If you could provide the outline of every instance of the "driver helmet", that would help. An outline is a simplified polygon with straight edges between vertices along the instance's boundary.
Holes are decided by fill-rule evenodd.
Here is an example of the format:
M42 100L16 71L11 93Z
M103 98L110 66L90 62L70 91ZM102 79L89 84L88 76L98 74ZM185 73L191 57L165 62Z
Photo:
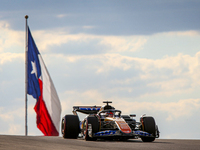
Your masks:
M107 112L107 116L109 117L113 117L113 112Z

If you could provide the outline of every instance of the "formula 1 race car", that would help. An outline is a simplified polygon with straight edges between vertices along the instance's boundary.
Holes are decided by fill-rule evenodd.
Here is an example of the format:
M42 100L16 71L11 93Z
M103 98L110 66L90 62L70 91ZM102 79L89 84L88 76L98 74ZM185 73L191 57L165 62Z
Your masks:
M78 136L82 137L86 140L96 140L100 138L109 139L117 139L121 140L134 139L141 138L143 142L151 142L155 140L155 138L159 138L159 133L158 126L157 126L153 117L144 115L140 118L140 122L136 122L136 121L133 117L137 116L135 115L121 115L121 111L116 109L110 105L109 106L110 101L105 101L106 105L102 106L73 106L73 115L66 115L62 118L61 127L61 131L64 138L78 138ZM87 114L87 116L83 121L79 121L79 116L78 118L77 112L81 112L82 113Z

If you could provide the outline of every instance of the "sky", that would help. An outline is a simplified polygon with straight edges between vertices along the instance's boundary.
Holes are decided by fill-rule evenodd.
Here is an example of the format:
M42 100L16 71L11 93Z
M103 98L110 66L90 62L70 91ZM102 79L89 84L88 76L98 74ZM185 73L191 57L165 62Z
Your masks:
M137 122L143 114L154 117L160 131L160 138L167 139L200 139L200 121L199 117L200 111L200 11L200 0L142 0L138 1L134 0L68 0L64 1L60 0L55 1L53 0L22 0L18 1L12 0L1 0L0 11L0 96L0 134L13 135L25 135L25 20L24 16L29 15L28 22L32 35L48 69L57 91L62 107L61 118L66 114L72 114L72 107L75 105L103 105L103 101L108 100L113 102L112 105L117 109L121 110L123 114L136 114L136 118ZM36 126L36 115L33 108L36 101L32 96L28 96L28 135L37 136L43 135ZM80 114L80 119L86 117Z

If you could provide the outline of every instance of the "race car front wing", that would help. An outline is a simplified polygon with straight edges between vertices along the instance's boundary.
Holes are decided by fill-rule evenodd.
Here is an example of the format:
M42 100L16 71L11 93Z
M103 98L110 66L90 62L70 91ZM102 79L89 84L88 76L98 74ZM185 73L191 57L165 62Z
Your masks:
M118 130L109 130L101 131L96 133L92 133L92 127L89 123L88 125L88 135L91 137L103 138L106 137L126 137L131 138L146 137L154 137L153 135L143 131L138 130L134 131L131 132L133 133L123 133L122 131Z

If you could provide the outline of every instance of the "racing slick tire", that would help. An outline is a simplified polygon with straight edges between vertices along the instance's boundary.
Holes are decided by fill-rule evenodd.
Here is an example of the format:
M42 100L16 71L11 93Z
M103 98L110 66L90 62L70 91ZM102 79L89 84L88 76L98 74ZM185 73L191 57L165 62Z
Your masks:
M156 126L155 121L153 117L143 117L143 131L147 132L153 135L155 137L141 137L142 141L145 142L153 142L155 139L156 130Z
M77 138L80 131L79 122L79 120L78 116L74 115L65 115L65 117L63 117L61 125L61 133L63 134L63 138L71 138L75 139Z
M99 122L97 117L95 116L89 116L86 121L86 125L85 138L86 141L94 141L98 139L94 137L90 137L88 134L88 124L91 124L92 126L92 134L95 133L99 131Z

